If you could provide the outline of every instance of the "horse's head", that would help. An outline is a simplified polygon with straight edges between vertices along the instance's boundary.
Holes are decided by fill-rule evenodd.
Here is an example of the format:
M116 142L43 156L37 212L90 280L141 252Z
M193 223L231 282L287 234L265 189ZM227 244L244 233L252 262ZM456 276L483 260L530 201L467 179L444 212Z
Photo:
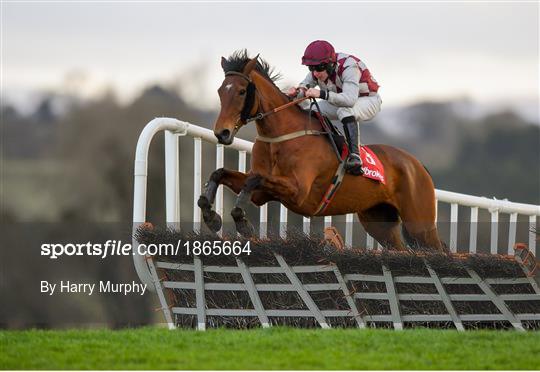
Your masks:
M225 78L218 91L221 103L221 110L214 126L214 133L217 138L219 143L227 145L232 143L236 134L240 127L246 124L247 119L255 115L258 109L258 104L255 92L255 86L252 81L251 74L258 64L257 57L247 60L241 72L232 70L230 68L228 60L222 57L221 64L225 73Z

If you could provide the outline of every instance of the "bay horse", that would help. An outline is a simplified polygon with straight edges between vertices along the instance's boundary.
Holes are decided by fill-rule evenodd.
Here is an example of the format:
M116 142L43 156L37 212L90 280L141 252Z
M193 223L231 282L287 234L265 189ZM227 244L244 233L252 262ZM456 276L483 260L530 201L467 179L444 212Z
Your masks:
M257 57L249 58L246 50L236 51L228 60L222 57L221 62L226 77L218 90L221 103L221 109L213 129L219 143L230 146L239 128L255 120L258 137L254 144L251 159L251 169L247 173L221 168L212 173L198 201L206 224L214 233L222 227L221 217L212 209L218 185L225 185L239 196L231 214L241 235L251 235L254 231L245 216L244 208L249 201L259 206L271 201L279 201L292 211L303 216L314 216L323 197L335 174L339 161L326 135L313 135L314 131L322 131L321 122L310 118L310 114L295 104L277 113L268 115L270 111L289 103L289 98L273 83L276 79L269 64ZM436 225L436 206L434 186L431 176L420 162L410 154L402 150L388 145L368 145L384 165L386 185L365 177L346 174L339 189L331 202L321 215L335 215L356 213L365 230L386 249L406 250L406 246L401 239L400 225L406 242L411 248L421 247L442 251L443 247L438 235ZM305 134L276 142L269 142L260 138L275 138L305 130Z

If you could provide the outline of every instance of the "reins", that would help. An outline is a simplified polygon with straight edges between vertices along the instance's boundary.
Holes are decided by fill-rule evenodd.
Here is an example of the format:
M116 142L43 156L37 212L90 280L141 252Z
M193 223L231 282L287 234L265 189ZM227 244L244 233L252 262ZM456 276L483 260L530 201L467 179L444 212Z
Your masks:
M311 98L312 97L302 97L277 107L269 111L257 114L253 116L248 116L254 103L255 86L250 77L240 72L234 71L230 71L224 74L228 76L232 75L236 76L240 76L248 82L246 102L242 111L240 117L235 126L235 132L237 132L241 125L245 125L251 122L263 119L268 116L279 112L287 108L295 105ZM321 135L326 133L321 131L304 129L305 130L298 131L275 137L256 136L256 140L269 143L277 143L308 135ZM316 101L313 99L317 107Z
M297 104L304 101L305 100L311 98L309 97L301 97L303 98L296 99L283 105L279 106L276 108L272 110L263 113L259 113L256 115L250 118L246 121L246 124L252 121L259 120L263 119L265 117L283 110L289 107Z
M339 164L335 174L320 203L314 215L320 215L327 209L341 184L345 173L345 162L341 157L330 130L322 118L321 124L325 131L321 131L304 128L304 130L298 131L275 137L269 137L257 136L255 140L268 143L277 143L308 135L328 135L330 140L331 145L338 158ZM232 75L239 76L248 81L248 86L246 90L247 96L240 117L235 126L235 133L240 127L240 120L245 125L253 121L261 120L265 117L273 114L311 98L312 102L310 106L310 116L314 105L317 111L322 115L320 108L316 100L310 97L303 97L284 104L264 113L258 113L254 116L248 117L253 107L256 89L254 84L248 76L242 73L234 71L229 71L224 76Z
M254 121L263 119L265 117L283 110L289 107L297 104L311 97L301 97L303 98L296 99L283 105L277 107L272 110L262 113L258 113L254 116L249 117L244 120L244 125ZM231 76L229 75L239 76L245 79L248 83L248 95L249 93L249 86L254 85L250 77L240 72L230 71L226 73L225 72L225 76ZM246 108L251 109L251 107L244 107L244 111ZM246 101L248 101L250 97L246 97ZM249 106L252 106L252 102Z

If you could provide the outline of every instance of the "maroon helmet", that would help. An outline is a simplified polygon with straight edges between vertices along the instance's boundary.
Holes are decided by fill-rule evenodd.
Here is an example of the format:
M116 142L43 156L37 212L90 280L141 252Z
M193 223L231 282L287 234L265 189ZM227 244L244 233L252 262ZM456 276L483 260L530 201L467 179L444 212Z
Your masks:
M309 44L306 49L302 58L302 64L310 66L315 65L319 65L323 63L328 63L328 64L336 62L336 54L333 46L329 42L322 40L316 40Z

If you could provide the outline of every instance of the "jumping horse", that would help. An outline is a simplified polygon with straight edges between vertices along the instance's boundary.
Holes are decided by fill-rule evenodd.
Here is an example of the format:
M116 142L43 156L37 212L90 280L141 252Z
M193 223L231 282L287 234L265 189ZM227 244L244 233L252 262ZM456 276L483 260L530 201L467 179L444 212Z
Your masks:
M251 159L251 169L247 173L221 168L212 173L198 202L206 225L213 231L218 231L222 226L221 217L212 209L218 185L225 185L238 195L235 206L230 212L241 235L251 235L253 231L251 224L246 220L244 209L250 201L259 206L271 201L278 201L294 212L306 216L356 213L365 230L386 249L406 250L406 246L400 237L402 232L406 243L412 248L420 247L443 251L436 227L436 201L433 181L424 166L412 155L395 147L379 144L369 146L383 164L386 180L385 184L361 176L345 175L338 191L323 213L317 214L320 203L340 163L326 135L319 135L322 130L321 123L297 105L291 104L289 98L273 83L277 79L268 63L258 58L249 58L246 50L236 52L228 59L222 57L221 64L226 76L218 91L222 107L214 126L214 133L220 144L230 145L241 127L251 122L255 122L258 135L253 147Z

